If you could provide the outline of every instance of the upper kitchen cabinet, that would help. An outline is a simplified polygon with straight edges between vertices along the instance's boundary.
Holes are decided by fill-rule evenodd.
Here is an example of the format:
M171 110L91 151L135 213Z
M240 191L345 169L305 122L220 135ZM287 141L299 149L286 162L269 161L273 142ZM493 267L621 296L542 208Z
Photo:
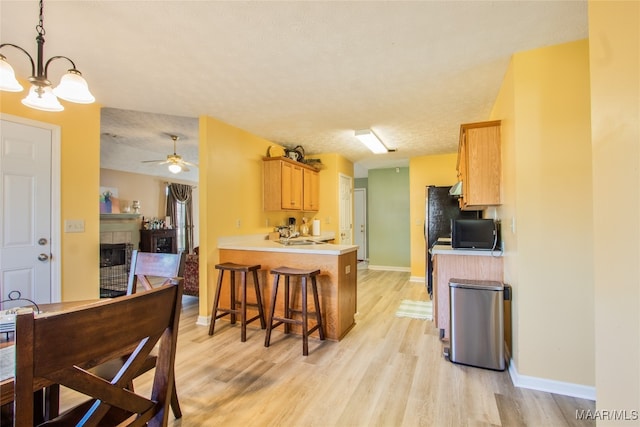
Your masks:
M477 210L489 206L501 204L501 166L500 121L489 121L461 125L457 167L458 178L462 183L462 194L459 200L461 209L466 210Z
M264 157L264 211L318 211L319 189L319 181L318 172L310 166L284 157Z
M319 174L317 171L305 168L303 171L303 209L305 212L312 211L319 211Z

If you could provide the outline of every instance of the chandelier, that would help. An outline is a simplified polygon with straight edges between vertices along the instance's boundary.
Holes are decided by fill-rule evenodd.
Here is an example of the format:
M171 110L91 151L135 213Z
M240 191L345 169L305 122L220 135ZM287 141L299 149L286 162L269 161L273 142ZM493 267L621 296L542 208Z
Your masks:
M36 27L37 35L36 39L37 45L37 58L36 63L26 50L14 44L6 43L0 44L0 49L10 46L19 50L26 54L31 63L32 74L28 79L31 85L28 95L21 101L24 105L39 110L55 112L65 110L57 98L72 102L84 104L94 103L95 99L88 89L87 83L80 72L76 68L75 63L69 58L65 56L54 56L43 62L45 30L43 24L43 0L39 1L39 22ZM12 92L19 92L24 89L15 76L15 72L4 55L0 53L0 90ZM67 74L63 75L58 86L52 89L52 84L48 79L47 71L51 62L58 59L65 59L71 63L72 68L68 70Z

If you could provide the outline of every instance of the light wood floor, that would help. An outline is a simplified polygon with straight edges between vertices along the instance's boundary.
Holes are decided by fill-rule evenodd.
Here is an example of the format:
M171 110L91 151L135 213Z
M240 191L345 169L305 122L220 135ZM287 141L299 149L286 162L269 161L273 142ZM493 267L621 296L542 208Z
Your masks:
M176 420L169 414L171 426L486 426L571 426L596 424L576 420L576 410L595 410L595 402L513 387L508 372L499 372L453 364L442 357L443 346L433 322L395 317L394 313L402 299L428 300L423 283L409 282L409 273L359 270L357 324L341 342L310 340L308 356L303 358L300 338L273 331L271 347L264 348L264 332L256 321L248 327L247 341L241 344L239 327L220 322L213 337L208 336L208 328L196 325L197 299L184 296L176 363L176 381L184 418ZM76 400L70 391L62 390L61 406ZM136 388L149 387L149 375L136 380Z

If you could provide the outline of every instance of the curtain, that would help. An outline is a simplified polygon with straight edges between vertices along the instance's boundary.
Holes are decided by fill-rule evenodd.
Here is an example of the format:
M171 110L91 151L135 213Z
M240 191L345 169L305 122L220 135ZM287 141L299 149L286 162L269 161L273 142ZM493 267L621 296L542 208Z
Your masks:
M177 224L177 201L185 204L185 227L184 231L185 241L185 249L189 254L193 253L193 226L192 203L192 186L183 184L172 183L168 185L166 215L170 217L172 224Z

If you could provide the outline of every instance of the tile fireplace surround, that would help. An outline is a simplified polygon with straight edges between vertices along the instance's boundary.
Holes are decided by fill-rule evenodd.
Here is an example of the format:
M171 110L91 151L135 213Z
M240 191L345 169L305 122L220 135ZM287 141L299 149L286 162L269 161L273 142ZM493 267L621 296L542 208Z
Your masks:
M141 220L139 214L100 214L100 297L113 297L125 294L130 264L132 250L139 248Z
M132 243L134 249L138 249L139 245L140 237L139 231L141 226L140 214L100 214L100 244Z

